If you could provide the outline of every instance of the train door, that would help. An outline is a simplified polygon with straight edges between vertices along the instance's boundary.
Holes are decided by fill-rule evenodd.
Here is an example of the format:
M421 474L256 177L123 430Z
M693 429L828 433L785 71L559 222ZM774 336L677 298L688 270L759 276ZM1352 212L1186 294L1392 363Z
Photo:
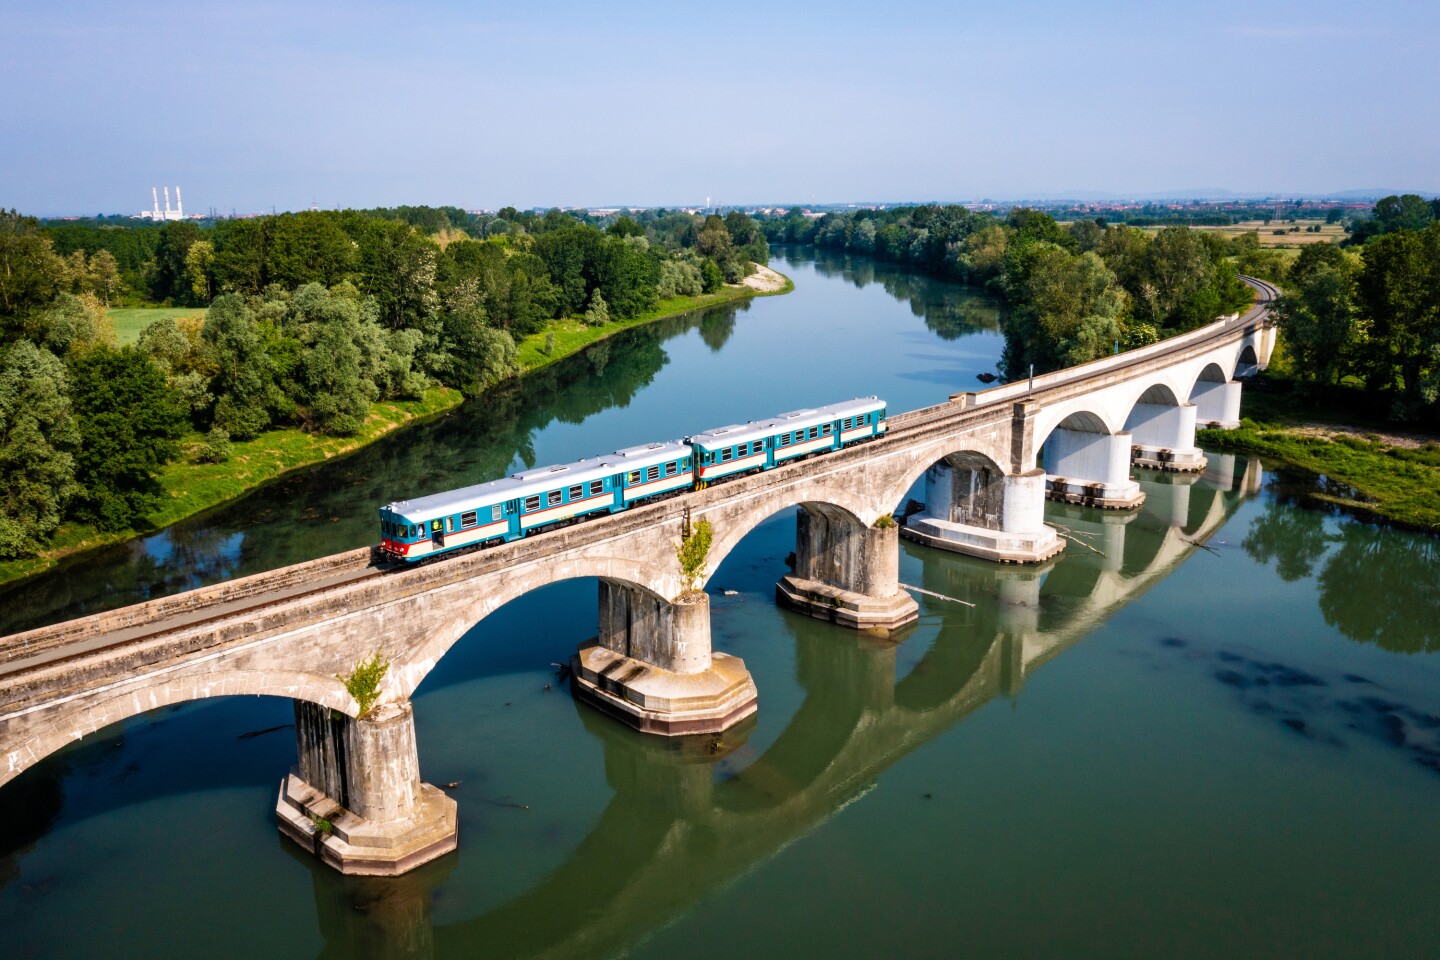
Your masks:
M443 520L439 519L435 519L430 522L431 534L430 538L433 544L437 549L444 548L444 527Z

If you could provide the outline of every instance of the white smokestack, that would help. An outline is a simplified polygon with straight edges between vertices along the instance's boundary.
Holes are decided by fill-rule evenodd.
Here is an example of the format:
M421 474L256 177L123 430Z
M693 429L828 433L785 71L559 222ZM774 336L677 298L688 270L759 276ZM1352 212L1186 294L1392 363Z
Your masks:
M160 214L158 192L156 188L152 186L152 219L160 219Z
M165 219L170 219L171 207L169 189L166 185L163 189L165 200Z
M177 219L183 219L183 206L181 202L181 189L178 184L176 187L176 213Z

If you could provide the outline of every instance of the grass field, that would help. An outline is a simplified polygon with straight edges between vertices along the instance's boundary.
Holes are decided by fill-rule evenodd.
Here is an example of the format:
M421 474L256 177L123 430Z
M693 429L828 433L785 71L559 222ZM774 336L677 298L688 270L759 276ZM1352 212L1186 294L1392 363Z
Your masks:
M153 308L113 308L107 311L114 324L119 344L123 346L137 342L142 331L155 321L171 317L200 316L205 312L200 308L180 308L157 307Z
M1256 231L1261 247L1294 248L1313 243L1336 242L1346 236L1342 224L1327 224L1319 219L1297 220L1293 223L1273 219L1268 225L1262 220L1246 221L1228 226L1195 226L1190 229L1219 233L1228 239L1248 232ZM1162 226L1143 228L1151 234L1158 233ZM1307 227L1320 226L1320 232L1307 232ZM1276 234L1275 230L1284 230L1284 234Z

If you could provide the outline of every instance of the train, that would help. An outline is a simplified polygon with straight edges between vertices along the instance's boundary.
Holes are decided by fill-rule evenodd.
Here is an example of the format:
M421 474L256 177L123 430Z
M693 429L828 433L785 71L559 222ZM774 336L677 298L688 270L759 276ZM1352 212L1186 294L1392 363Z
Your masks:
M886 402L871 396L705 431L673 441L640 445L569 463L536 468L489 482L409 500L393 501L380 509L380 550L387 559L411 563L459 550L508 542L586 517L614 513L678 493L776 467L788 461L836 450L882 436L886 430Z

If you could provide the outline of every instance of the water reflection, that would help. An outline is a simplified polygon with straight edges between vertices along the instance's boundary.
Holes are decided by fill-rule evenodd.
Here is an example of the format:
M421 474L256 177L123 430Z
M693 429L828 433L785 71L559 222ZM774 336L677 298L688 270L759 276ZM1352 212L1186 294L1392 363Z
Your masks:
M1326 622L1351 640L1402 653L1440 652L1440 546L1433 537L1360 522L1334 523L1330 511L1296 507L1305 494L1294 487L1303 479L1285 476L1262 513L1252 521L1242 546L1254 561L1273 566L1281 578L1289 583L1315 576L1319 592L1319 608Z
M955 340L981 332L999 332L1004 311L999 302L979 289L940 280L904 270L866 257L856 257L833 250L809 247L778 246L777 250L792 262L812 264L821 276L842 278L859 290L876 283L892 297L907 304L915 317L922 318L929 330L945 340Z
M937 627L909 669L898 666L902 644L818 625L802 617L783 617L776 642L795 645L797 678L804 697L773 742L757 748L745 727L719 737L666 740L637 734L576 703L577 719L604 755L605 780L613 795L587 835L549 876L529 890L485 914L428 929L429 904L447 880L444 872L418 874L393 891L312 869L327 945L321 956L471 956L476 948L507 957L588 957L620 954L868 793L886 769L993 699L1019 696L1027 675L1084 637L1097 622L1168 575L1258 489L1259 464L1242 464L1234 482L1216 483L1236 462L1228 460L1203 484L1147 482L1147 511L1130 522L1096 511L1073 511L1061 520L1076 539L1092 545L1039 568L1003 566L921 547L924 589L975 605L929 601L923 619Z

